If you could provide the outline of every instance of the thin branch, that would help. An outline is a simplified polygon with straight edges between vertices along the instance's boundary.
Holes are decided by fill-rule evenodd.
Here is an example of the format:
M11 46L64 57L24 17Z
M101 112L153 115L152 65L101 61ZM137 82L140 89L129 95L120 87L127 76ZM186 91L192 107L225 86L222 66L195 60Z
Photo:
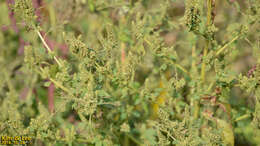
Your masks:
M179 64L175 63L174 64L175 66L185 73L190 77L191 77L190 73L183 67Z
M125 133L129 138L137 144L139 145L143 145L142 142L141 142L137 139L131 135L127 133Z
M213 21L215 21L211 18L214 18L213 13L215 4L213 3L216 1L211 0L207 0L207 26L208 27L213 24ZM205 59L208 53L208 49L210 46L211 42L210 40L206 40L206 44L203 50L203 59L201 71L201 78L202 82L205 82L205 74L206 70L205 72L206 64Z
M51 78L50 77L50 81L54 83L55 85L63 90L68 93L70 93L68 88L64 87L63 85Z
M41 34L37 29L36 31L42 42L46 48L48 52L48 53L52 53L52 51L49 47L44 39ZM54 56L54 59L60 67L62 66L58 59L57 60L56 56Z
M251 115L250 114L246 114L244 115L239 117L234 120L236 122L246 119L251 117Z
M172 64L174 65L178 68L185 73L190 77L191 77L190 73L182 66L180 64L174 63ZM144 40L148 45L152 47L152 43L148 40L145 38L144 39Z
M203 51L203 59L201 71L201 79L203 83L205 80L206 64L205 59L208 53L208 48L210 44L210 43L207 39L206 45Z
M216 57L217 56L225 50L223 49L225 49L240 37L239 36L238 34L237 36L233 38L230 42L226 44L222 47L219 49L218 50L216 53Z

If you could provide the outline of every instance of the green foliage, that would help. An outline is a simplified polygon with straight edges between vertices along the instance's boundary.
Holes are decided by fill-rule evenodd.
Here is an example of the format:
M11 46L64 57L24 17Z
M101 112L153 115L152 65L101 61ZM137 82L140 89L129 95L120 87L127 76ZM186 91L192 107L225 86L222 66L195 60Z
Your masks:
M256 0L219 1L215 0L132 0L128 1L120 0L59 0L52 1L33 0L15 0L15 3L0 1L0 24L3 31L0 32L0 105L0 136L28 136L32 138L32 145L113 145L145 145L210 146L259 145L260 127L260 53L259 49L260 45L260 2Z
M15 1L15 3L13 7L14 13L16 13L20 15L16 15L20 20L24 21L27 25L28 26L32 28L36 26L35 24L36 20L36 16L34 12L35 10L32 5L32 1L28 0L23 0L19 1Z

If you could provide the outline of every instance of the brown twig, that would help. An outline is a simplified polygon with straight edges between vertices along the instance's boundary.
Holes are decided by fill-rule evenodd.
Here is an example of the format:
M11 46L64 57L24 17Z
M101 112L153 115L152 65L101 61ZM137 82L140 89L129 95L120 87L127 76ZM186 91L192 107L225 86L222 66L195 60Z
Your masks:
M54 108L54 95L55 87L53 83L52 82L48 88L48 107L50 112L53 113L55 109Z

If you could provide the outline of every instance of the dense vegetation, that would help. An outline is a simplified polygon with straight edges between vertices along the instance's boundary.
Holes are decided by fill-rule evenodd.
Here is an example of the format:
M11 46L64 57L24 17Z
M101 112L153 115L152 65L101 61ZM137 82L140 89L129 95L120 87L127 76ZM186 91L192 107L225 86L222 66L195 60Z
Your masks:
M0 112L0 136L27 136L32 138L32 145L96 145L110 146L121 145L125 146L144 145L210 146L260 145L260 0L102 0L6 0L0 2Z

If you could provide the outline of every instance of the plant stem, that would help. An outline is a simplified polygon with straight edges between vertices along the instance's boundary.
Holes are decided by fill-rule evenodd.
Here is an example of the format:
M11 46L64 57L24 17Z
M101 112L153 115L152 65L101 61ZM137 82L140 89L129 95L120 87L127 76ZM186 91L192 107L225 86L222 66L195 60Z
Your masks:
M195 119L198 119L199 116L200 106L199 100L194 100L194 115L193 115Z
M207 9L208 7L207 14L207 26L211 25L212 23L212 10L213 12L212 5L212 0L207 0Z
M211 82L207 90L208 93L212 88L215 83L215 81Z
M216 57L217 56L222 52L223 52L225 48L226 48L236 40L240 37L239 36L238 34L237 36L233 38L230 42L226 44L222 47L219 49L218 50L216 53Z
M241 116L236 119L235 118L235 122L246 119L252 116L250 114L246 114L242 116Z
M54 83L55 85L63 90L68 93L70 93L68 88L65 87L58 82L51 78L50 77L50 81Z
M199 101L194 99L193 97L192 102L193 107L194 109L193 116L196 120L199 116L200 106L199 105ZM192 48L192 70L193 70L197 72L196 64L195 60L196 56L196 47L194 43L194 46Z
M196 68L196 64L195 60L196 56L196 47L194 43L194 46L192 48L192 69L195 70Z
M174 64L175 66L185 73L190 77L190 73L183 67L179 64L175 63Z
M207 55L208 51L208 47L210 42L207 40L206 45L204 48L203 53L203 59L201 71L201 78L202 82L205 82L205 72L206 66L205 59Z
M52 51L49 47L44 39L41 34L37 29L36 31L37 33L43 43L46 48L48 52L48 53L52 53ZM56 61L60 68L62 66L58 59L57 60L56 56L54 56L54 60Z
M54 112L55 108L54 110L54 97L55 87L53 83L52 82L48 88L48 107L50 112Z
M180 64L174 63L172 64L174 65L178 68L185 73L190 77L191 77L189 72L182 66ZM148 45L152 47L153 46L151 42L145 38L144 39L144 40Z
M124 146L129 146L129 140L127 135L125 133L124 138Z
M208 53L208 49L211 43L211 41L210 40L206 40L206 44L203 51L203 59L201 71L201 79L204 84L205 80L205 70L206 66L205 59ZM207 26L208 28L211 24L212 26L213 21L212 20L212 10L213 12L212 5L212 0L207 0Z
M5 79L8 87L10 91L15 91L15 89L12 83L8 74L6 70L3 70L4 76Z
M141 142L137 139L131 135L126 133L127 136L138 145L142 145L142 142Z

